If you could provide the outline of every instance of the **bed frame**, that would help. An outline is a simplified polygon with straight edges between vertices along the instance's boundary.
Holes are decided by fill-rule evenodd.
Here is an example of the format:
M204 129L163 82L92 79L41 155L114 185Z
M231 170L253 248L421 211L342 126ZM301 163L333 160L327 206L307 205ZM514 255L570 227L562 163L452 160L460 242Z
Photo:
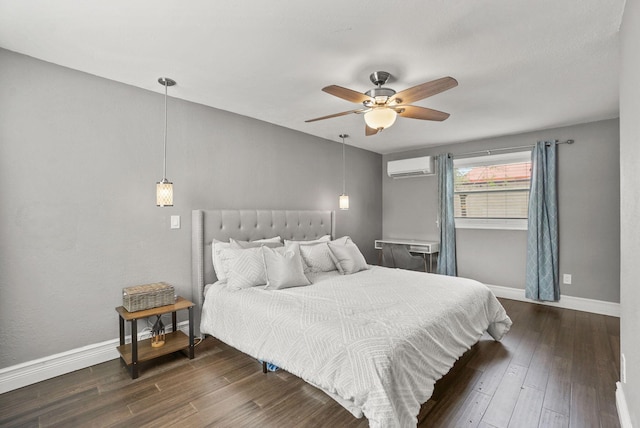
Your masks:
M195 317L195 331L197 336L201 336L199 326L205 285L216 282L216 278L212 262L212 239L227 241L231 238L247 241L280 236L284 239L293 240L310 240L318 238L324 235L330 235L333 239L335 228L335 212L328 210L192 210L192 301L196 304Z

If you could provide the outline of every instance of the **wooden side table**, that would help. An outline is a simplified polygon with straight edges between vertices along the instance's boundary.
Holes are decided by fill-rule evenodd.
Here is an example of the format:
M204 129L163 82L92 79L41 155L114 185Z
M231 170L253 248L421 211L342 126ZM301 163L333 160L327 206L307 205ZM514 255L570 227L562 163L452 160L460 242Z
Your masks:
M174 304L133 312L129 312L122 306L115 308L119 315L120 345L117 349L126 365L130 367L132 380L139 376L138 367L139 362L149 360L178 351L187 350L188 359L194 359L194 341L193 308L195 304L179 296ZM165 345L154 349L151 345L151 338L137 342L137 320L167 313L172 313L173 331L165 336ZM177 320L176 311L188 309L189 323L189 336L185 335L182 331L177 329ZM131 343L125 345L125 321L131 321Z

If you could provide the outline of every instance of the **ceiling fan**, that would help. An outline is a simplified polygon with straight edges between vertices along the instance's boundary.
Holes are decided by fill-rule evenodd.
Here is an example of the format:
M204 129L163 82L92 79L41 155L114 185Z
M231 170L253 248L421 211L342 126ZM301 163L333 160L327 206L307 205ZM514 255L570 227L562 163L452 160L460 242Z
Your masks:
M423 107L408 105L411 103L437 94L452 88L458 85L457 80L451 77L445 77L409 88L399 92L387 87L382 87L391 77L390 73L383 71L377 71L370 74L370 79L376 88L371 89L364 94L350 89L335 85L324 87L322 91L354 103L362 103L364 108L356 109L317 118L306 120L307 123L341 116L353 113L364 115L366 125L365 132L366 136L374 135L393 125L398 114L402 117L424 120L443 121L449 117L448 113L443 112Z

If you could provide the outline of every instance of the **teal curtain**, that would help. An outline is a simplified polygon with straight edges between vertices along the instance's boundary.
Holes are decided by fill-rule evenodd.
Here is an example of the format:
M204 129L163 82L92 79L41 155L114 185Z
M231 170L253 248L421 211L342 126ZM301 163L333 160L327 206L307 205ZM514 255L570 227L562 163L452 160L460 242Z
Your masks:
M540 141L535 145L532 155L532 165L531 184L528 213L528 225L526 279L526 297L534 300L545 301L556 301L560 300L558 253L558 219L556 173L556 141Z
M438 185L439 207L440 231L440 251L438 257L437 273L446 275L457 276L456 259L456 243L455 230L454 207L454 179L453 158L451 154L447 153L438 155Z

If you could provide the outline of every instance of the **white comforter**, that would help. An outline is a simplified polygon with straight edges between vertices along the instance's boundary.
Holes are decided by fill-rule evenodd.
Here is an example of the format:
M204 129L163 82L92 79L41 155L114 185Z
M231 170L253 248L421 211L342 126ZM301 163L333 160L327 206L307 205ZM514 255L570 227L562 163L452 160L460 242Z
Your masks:
M329 393L348 401L346 406L356 417L364 413L372 427L415 427L420 406L431 396L435 382L450 370L455 361L479 339L486 329L498 341L509 330L511 322L504 309L489 289L481 283L467 279L378 267L344 277L333 272L310 277L314 285L271 291L257 287L241 290L231 290L221 281L208 287L202 313L201 331L214 336L245 353L274 364Z

